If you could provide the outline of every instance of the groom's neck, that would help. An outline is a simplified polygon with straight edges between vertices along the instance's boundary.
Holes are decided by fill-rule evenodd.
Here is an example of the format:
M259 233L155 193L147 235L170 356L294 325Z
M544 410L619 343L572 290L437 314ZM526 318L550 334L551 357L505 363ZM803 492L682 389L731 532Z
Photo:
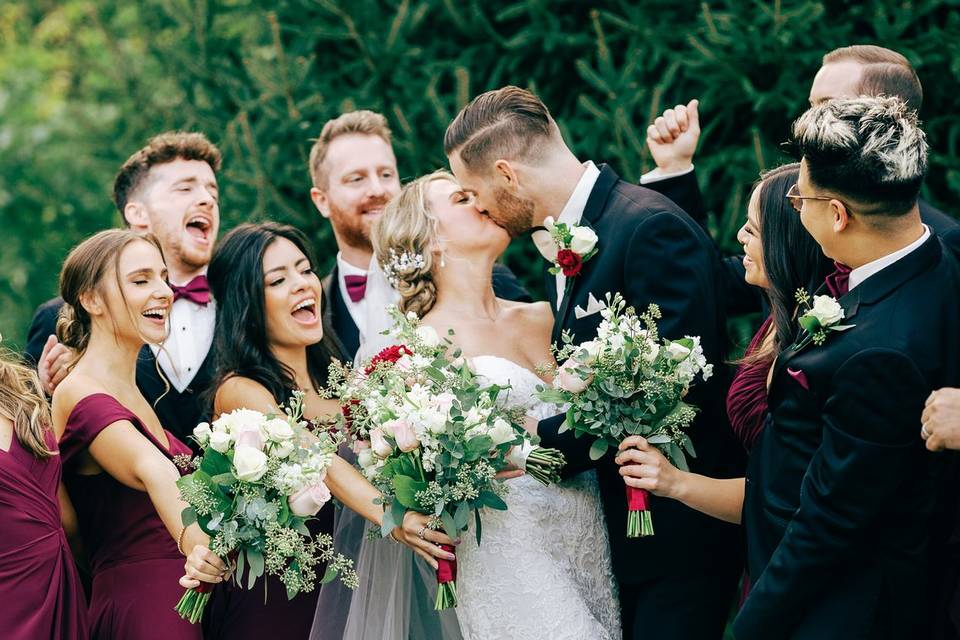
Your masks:
M533 200L535 204L534 221L535 226L541 226L547 216L557 218L573 193L585 170L583 163L564 145L546 156L546 160L533 171L535 183L530 191L534 191Z

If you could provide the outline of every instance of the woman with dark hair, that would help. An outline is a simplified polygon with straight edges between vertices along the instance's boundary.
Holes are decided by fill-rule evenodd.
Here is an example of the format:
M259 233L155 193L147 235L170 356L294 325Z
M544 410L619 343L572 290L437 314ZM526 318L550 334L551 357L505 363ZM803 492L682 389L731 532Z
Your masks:
M804 228L788 194L799 177L799 163L784 165L765 174L753 190L748 206L747 220L737 234L738 241L744 246L745 281L762 289L770 308L770 313L751 341L732 382L727 397L727 411L732 427L748 451L761 435L767 417L767 385L772 366L779 354L793 342L798 328L795 314L797 289L815 290L833 269L833 264L824 255L814 240ZM744 492L744 478L716 479L677 469L654 447L637 435L624 439L617 460L626 484L651 491L655 495L676 499L694 509L729 522L740 523Z
M215 340L218 359L213 394L214 415L244 408L275 413L297 390L304 393L304 417L313 422L339 411L338 402L323 398L320 390L326 380L331 351L326 344L333 337L323 326L321 282L315 271L306 237L291 226L269 223L240 225L225 236L216 249L208 271L209 286L218 306ZM205 621L206 638L307 638L314 618L318 589L287 600L282 582L269 576L265 585L259 582L248 591L226 582L215 589ZM325 481L333 495L366 519L379 525L383 509L374 502L381 494L348 463L336 456ZM394 539L413 548L435 566L434 556L452 559L452 555L441 550L434 543L452 543L445 535L424 528L426 517L409 511L403 525L392 532ZM332 506L327 504L309 525L313 533L332 533ZM270 599L264 604L264 585Z

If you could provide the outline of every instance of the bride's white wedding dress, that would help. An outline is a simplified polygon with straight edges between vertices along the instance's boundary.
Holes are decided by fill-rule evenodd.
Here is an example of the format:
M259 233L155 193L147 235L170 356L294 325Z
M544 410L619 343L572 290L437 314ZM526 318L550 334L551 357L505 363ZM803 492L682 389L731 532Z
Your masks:
M611 565L608 537L595 472L590 470L557 486L545 487L527 475L508 481L507 511L485 509L482 514L482 538L479 548L473 530L464 534L456 553L458 557L457 588L459 604L456 611L465 640L562 640L566 639L617 640L621 637L619 611ZM533 372L509 360L495 356L479 356L471 359L475 371L485 382L511 386L505 394L508 407L521 406L527 414L540 419L556 414L556 408L536 399L536 386L543 383Z

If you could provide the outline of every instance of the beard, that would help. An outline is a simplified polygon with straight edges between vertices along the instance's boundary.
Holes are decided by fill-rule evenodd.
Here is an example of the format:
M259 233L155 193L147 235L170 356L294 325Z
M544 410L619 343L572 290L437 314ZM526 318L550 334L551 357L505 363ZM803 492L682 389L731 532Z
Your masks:
M529 231L533 226L535 206L532 200L522 198L501 187L497 187L493 195L498 211L496 215L490 216L495 222L506 230L511 237L517 237Z
M360 214L360 207L350 210L339 206L331 200L329 218L337 236L341 241L350 247L372 251L372 246L370 236L372 226L376 219L368 215ZM364 202L362 206L367 207L387 204L387 198L381 201L372 201Z

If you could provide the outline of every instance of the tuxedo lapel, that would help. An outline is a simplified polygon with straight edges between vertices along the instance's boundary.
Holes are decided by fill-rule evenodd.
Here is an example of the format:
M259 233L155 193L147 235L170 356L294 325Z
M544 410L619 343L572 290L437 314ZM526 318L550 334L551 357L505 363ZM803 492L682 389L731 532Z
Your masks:
M359 331L353 320L340 291L338 269L334 267L322 283L326 305L323 312L324 320L327 329L332 329L334 334L330 341L336 349L340 360L348 363L352 362L359 347Z

